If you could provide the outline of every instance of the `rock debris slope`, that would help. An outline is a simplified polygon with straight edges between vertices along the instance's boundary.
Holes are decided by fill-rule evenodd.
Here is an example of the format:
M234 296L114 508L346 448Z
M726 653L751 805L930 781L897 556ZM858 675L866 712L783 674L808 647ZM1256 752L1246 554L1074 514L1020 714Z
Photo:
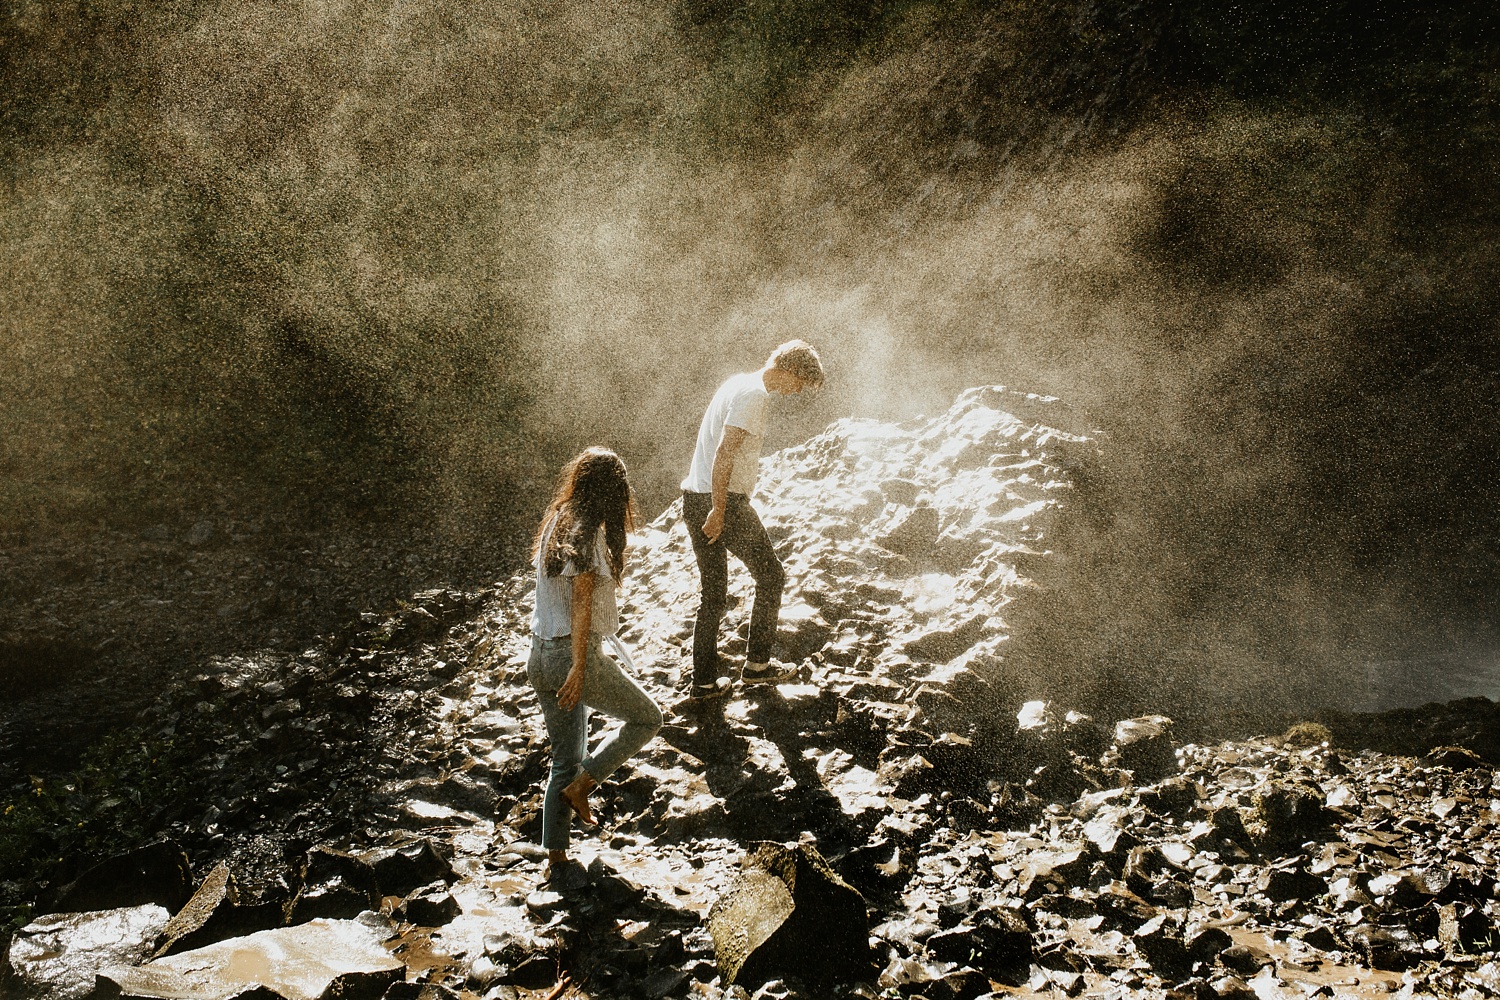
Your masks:
M1005 993L1129 997L1500 995L1496 954L1497 707L1482 699L1405 713L1401 724L1430 744L1458 732L1467 746L1439 748L1421 761L1336 747L1338 733L1307 723L1278 738L1181 746L1164 716L1104 722L1017 695L1003 671L1007 608L1022 595L1092 441L1052 427L1067 420L1058 403L993 387L967 391L945 415L904 425L848 420L765 461L760 507L787 566L789 584L776 655L800 669L798 681L734 697L718 713L670 714L664 732L599 792L600 831L574 841L589 877L559 892L539 883L539 804L549 754L534 697L524 678L530 581L524 574L481 596L433 592L318 651L220 664L190 692L165 695L153 718L234 760L243 781L230 802L208 792L163 825L190 853L201 884L170 922L139 879L90 878L93 914L42 917L11 944L12 992L24 996L261 997L507 998L567 994L599 997L902 996L942 1000ZM684 693L696 592L691 552L675 506L633 542L623 613L640 679L665 704ZM285 924L301 943L296 966L238 978L214 972ZM315 942L375 936L401 964L320 953ZM725 620L727 656L742 655L749 581L732 579L741 601ZM138 928L139 946L89 949L100 924ZM1391 720L1345 719L1351 732L1380 732ZM127 857L95 872L144 870Z

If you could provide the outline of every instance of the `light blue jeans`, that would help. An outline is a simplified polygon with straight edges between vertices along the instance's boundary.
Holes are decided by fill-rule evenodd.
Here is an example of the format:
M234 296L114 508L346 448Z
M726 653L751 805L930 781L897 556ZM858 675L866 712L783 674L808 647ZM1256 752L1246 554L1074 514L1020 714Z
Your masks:
M582 699L571 711L564 711L557 702L557 694L572 666L571 638L534 639L527 667L528 678L540 702L553 753L550 780L544 797L542 845L546 850L566 850L573 813L561 793L584 769L600 784L657 734L663 722L663 714L647 693L602 650L599 635L592 634L588 644ZM590 708L622 720L624 724L586 760L588 716Z

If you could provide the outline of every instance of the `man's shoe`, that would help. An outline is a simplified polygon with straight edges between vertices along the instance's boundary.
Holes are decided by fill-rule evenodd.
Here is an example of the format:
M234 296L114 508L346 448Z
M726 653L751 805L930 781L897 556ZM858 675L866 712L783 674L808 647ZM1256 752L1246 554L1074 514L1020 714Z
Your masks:
M689 711L713 706L720 702L730 693L732 686L728 677L720 677L713 683L692 685L689 696L677 704L678 711Z
M788 665L780 665L769 663L746 663L741 673L741 682L746 685L779 684L795 681L799 676L795 667Z

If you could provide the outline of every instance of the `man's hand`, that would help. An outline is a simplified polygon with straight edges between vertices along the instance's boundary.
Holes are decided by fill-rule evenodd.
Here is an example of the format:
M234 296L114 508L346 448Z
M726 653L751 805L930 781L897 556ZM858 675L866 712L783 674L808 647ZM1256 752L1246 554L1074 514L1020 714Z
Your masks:
M722 533L728 498L728 487L733 471L737 454L748 434L744 428L729 425L724 428L723 435L716 450L712 471L711 508L703 527L704 534L710 543L716 543Z
M567 712L573 710L580 700L584 681L584 665L575 663L557 694L558 705Z
M715 506L710 511L702 527L703 533L710 542L717 542L723 530L725 514L723 508Z

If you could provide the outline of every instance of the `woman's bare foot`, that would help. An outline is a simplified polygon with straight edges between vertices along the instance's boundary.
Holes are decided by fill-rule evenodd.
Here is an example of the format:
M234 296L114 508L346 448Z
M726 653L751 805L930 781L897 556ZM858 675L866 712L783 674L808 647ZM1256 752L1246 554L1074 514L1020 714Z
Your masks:
M592 776L585 771L572 781L561 793L563 798L573 809L584 826L595 826L596 822L589 806L588 795L597 785Z

